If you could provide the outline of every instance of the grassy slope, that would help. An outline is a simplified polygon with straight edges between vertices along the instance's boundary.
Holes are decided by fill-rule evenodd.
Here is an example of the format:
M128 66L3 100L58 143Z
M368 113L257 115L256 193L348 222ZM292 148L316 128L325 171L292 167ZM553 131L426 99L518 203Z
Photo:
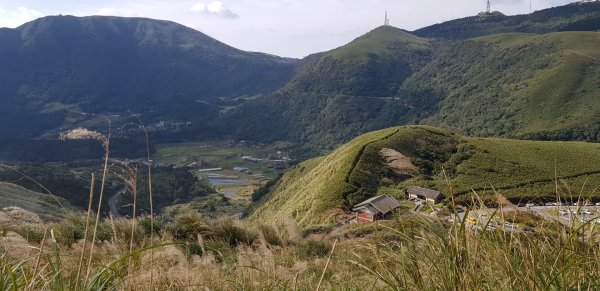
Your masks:
M567 196L569 187L578 189L571 194L577 196L585 178L592 178L585 184L584 193L591 196L592 189L600 185L594 178L600 176L600 166L596 165L600 158L600 145L596 144L572 142L547 142L468 138L448 133L431 127L411 126L391 128L369 133L359 137L341 147L329 155L302 163L287 173L270 194L254 212L251 217L260 220L281 220L292 217L302 225L320 224L328 221L328 217L334 214L332 210L351 205L377 193L387 193L400 197L403 189L415 184L436 188L448 194L448 190L442 169L446 172L457 194L462 194L474 189L480 193L491 185L498 188L500 192L512 199L540 197L548 199L554 197L554 185L555 168L558 178L562 177L565 183L560 190L562 195ZM412 178L395 174L384 165L378 153L383 148L391 148L407 156L420 170L420 174Z
M407 92L429 91L444 96L435 115L425 121L429 124L457 128L469 134L488 136L501 136L596 140L598 136L597 118L600 114L597 104L598 79L600 75L600 53L597 49L600 44L600 32L566 32L542 35L526 34L505 34L489 36L455 44L406 82L405 88Z
M44 220L51 219L57 219L63 217L66 211L74 210L65 199L58 197L53 197L50 195L31 191L13 184L4 182L0 182L0 207L6 207L13 206L22 208L37 214Z

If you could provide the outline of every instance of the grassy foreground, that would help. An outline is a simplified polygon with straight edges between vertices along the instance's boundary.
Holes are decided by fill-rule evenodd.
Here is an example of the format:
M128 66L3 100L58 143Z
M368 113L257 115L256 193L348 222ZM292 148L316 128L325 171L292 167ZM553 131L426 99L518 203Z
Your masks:
M411 214L402 215L394 221L346 226L321 235L304 237L294 223L271 225L234 221L209 221L197 215L185 214L169 222L158 222L154 248L149 248L148 219L103 221L104 233L96 243L97 250L90 266L82 256L82 240L72 240L72 235L82 235L84 218L73 215L55 225L40 225L39 231L43 233L39 242L27 241L9 231L4 231L0 241L0 290L302 290L390 290L438 290L442 289L479 290L549 289L558 290L573 289L592 290L600 287L600 245L591 238L590 233L598 233L590 223L579 228L543 228L535 235L513 233L501 228L494 231L481 231L469 228L461 221L449 223L442 219Z

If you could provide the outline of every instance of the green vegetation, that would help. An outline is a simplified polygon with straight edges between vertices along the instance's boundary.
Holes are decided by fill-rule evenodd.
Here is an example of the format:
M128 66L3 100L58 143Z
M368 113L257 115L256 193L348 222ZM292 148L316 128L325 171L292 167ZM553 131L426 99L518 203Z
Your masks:
M304 148L325 152L362 133L397 125L418 123L447 128L469 135L546 140L574 140L597 141L600 135L597 100L600 55L597 49L600 44L600 32L564 32L544 34L507 33L448 43L421 42L396 28L379 28L343 47L313 58L303 70L309 77L298 77L282 90L245 103L229 111L219 122L235 128L233 135L243 138L271 142L286 140L302 144ZM360 71L370 67L361 65L359 70L336 62L333 70L325 69L321 63L335 59L336 53L353 56L338 62L362 63L365 59L386 57L385 65L374 65L376 72ZM389 55L381 53L380 37L386 29L395 31L397 39L408 41L419 49L388 50ZM402 61L415 60L410 66L410 74L400 77L395 75L392 82L377 74L388 74L387 66L393 65L395 57ZM373 54L364 53L366 48L373 49ZM397 68L390 70L397 73L403 71ZM360 85L364 79L369 86Z
M600 161L600 145L580 142L545 142L473 138L459 136L435 128L418 126L392 128L369 133L355 139L326 156L303 162L286 173L265 197L255 206L250 218L254 220L284 220L293 217L301 226L323 224L342 211L357 203L382 192L400 198L404 198L404 190L413 185L436 188L447 195L454 193L459 203L470 203L472 197L468 194L475 191L484 199L489 196L495 197L497 191L513 202L533 200L556 200L557 195L565 199L578 201L579 197L600 201L600 192L596 191L600 184L595 177L599 176L600 168L595 161ZM392 165L382 156L383 149L390 149L405 157L405 166Z
M0 164L0 181L16 184L29 190L40 193L50 193L58 197L67 201L72 205L81 209L86 209L88 205L88 194L90 190L90 181L92 173L96 173L96 179L98 179L98 173L101 173L101 162L95 161L81 161L69 163L19 164L11 166ZM122 179L111 175L109 182L106 186L106 191L112 193L116 193L121 186ZM100 191L100 185L95 184L95 191ZM97 205L97 200L95 200L93 205Z
M384 97L393 95L403 81L421 66L428 61L431 54L431 48L428 40L417 37L399 29L389 26L381 26L346 45L325 53L309 56L301 66L300 73L284 88L284 92L291 91L359 96L371 96Z
M194 175L186 168L155 167L152 172L152 182L153 206L155 211L159 212L163 209L168 206L190 202L198 198L207 196L216 193L214 189L208 185L207 181L200 179ZM150 206L149 195L149 187L147 170L140 170L135 180L137 192L137 204L136 206L138 213L149 213ZM124 195L120 195L118 204L123 206L118 210L123 213L131 213L133 194L130 188Z
M598 140L600 129L596 121L599 114L596 97L598 72L600 55L595 48L600 44L600 32L569 32L543 35L519 34L507 34L490 36L453 44L405 83L404 90L416 92L436 92L440 99L436 113L424 120L426 124L455 128L470 135L511 137L559 140Z

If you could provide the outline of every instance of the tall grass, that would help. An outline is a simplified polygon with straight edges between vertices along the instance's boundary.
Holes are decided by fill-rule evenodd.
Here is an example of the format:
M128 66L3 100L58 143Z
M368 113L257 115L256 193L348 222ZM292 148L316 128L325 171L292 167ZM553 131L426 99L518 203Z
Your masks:
M228 290L301 289L437 290L442 289L476 290L485 289L512 290L517 289L592 290L600 288L600 246L597 240L599 233L592 225L568 227L538 227L535 234L519 233L500 228L493 231L469 227L464 220L449 223L445 219L417 214L406 214L393 221L344 226L321 239L303 238L292 240L283 233L276 233L281 237L272 244L260 236L263 225L252 222L228 221L212 221L193 214L171 221L157 237L162 243L149 247L150 234L138 228L133 251L129 251L132 220L116 220L117 237L97 244L98 262L91 267L89 278L77 278L81 242L69 247L54 239L56 231L52 232L51 239L39 245L35 254L26 258L10 257L10 251L0 257L0 286L8 288L39 290L112 289L224 289ZM150 265L150 249L154 249L154 265ZM501 214L497 211L490 213L492 217ZM280 245L281 240L290 242ZM153 272L153 281L148 280Z

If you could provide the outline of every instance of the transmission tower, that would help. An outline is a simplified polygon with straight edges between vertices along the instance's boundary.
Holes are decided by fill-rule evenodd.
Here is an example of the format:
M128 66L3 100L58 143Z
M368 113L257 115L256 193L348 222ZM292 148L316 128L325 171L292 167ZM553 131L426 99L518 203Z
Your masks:
M487 4L486 13L489 14L491 13L491 4L489 0L487 2Z
M390 24L389 25L389 20L387 11L386 10L385 15L384 26L389 26Z

